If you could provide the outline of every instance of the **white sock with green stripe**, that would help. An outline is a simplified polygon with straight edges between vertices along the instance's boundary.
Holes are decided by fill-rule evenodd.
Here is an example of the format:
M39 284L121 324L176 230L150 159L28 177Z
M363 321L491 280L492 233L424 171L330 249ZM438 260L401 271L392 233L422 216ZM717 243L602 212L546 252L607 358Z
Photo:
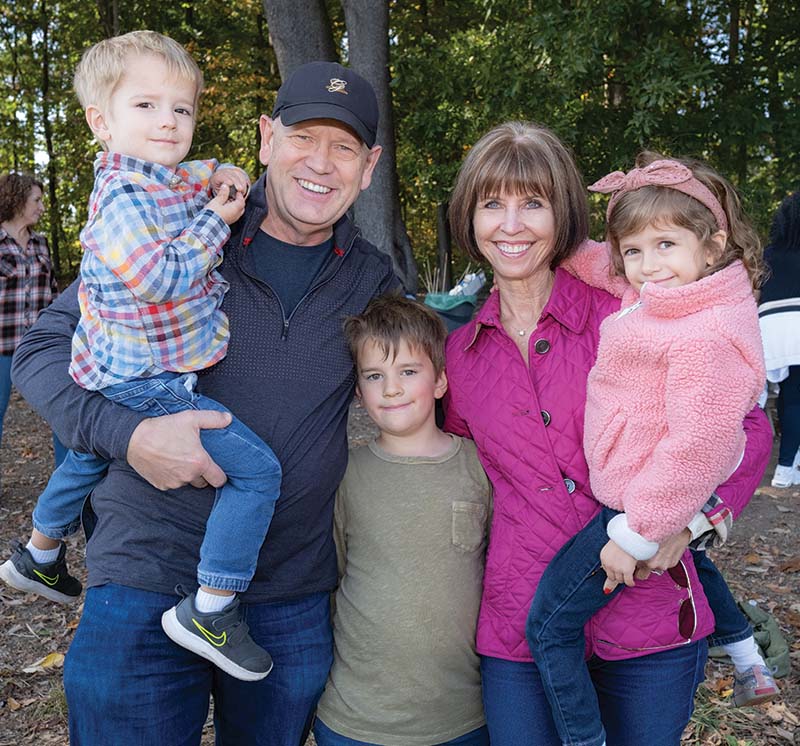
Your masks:
M33 545L32 541L29 541L26 548L30 553L36 563L41 564L49 564L57 560L60 550L60 546L50 550L45 550L39 549Z

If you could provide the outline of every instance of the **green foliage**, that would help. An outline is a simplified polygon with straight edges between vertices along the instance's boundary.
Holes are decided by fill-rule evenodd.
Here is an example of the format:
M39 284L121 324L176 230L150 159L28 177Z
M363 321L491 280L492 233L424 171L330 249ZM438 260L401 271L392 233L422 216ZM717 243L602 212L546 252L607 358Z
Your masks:
M29 170L55 182L58 224L51 226L47 214L38 227L51 236L51 248L58 245L58 263L63 282L75 276L80 259L79 231L86 218L88 199L93 181L92 163L99 147L92 137L72 89L72 76L83 49L109 34L111 3L84 3L73 0L50 2L45 0L0 1L0 67L5 93L0 100L0 160L6 168ZM239 164L254 176L259 173L257 120L261 113L270 109L279 80L260 3L256 0L186 2L173 4L142 0L118 4L117 33L148 27L167 34L184 44L195 56L204 72L207 84L190 157L214 157ZM53 133L53 148L49 158L44 140L43 110L48 111ZM48 92L43 96L44 29L48 31Z
M796 64L800 43L800 14L797 0L771 4L760 0L681 0L390 0L391 76L397 134L397 165L404 214L419 260L435 253L437 204L446 201L459 165L470 145L495 123L514 118L532 119L551 126L573 149L587 183L616 167L628 168L643 147L706 158L736 183L762 234L766 234L774 207L800 180L800 73ZM71 89L72 71L84 47L110 33L146 27L167 33L186 45L199 60L207 82L192 154L236 162L255 175L259 172L257 119L270 109L279 79L260 0L195 0L169 4L152 0L85 3L72 0L0 0L0 68L4 90L0 98L0 157L4 168L35 168L55 181L57 224L41 226L58 237L62 274L74 273L80 254L77 235L85 216L95 148ZM347 58L347 39L340 2L326 2L333 30ZM54 139L49 173L46 168L42 110L48 110ZM49 88L44 96L44 31L48 34ZM602 199L593 198L597 233L602 229ZM111 12L118 5L116 26Z

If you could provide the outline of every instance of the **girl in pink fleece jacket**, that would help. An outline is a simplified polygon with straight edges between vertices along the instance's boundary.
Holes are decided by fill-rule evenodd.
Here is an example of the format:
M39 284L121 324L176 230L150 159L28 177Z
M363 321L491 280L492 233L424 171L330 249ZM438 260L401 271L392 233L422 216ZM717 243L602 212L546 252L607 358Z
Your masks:
M704 164L643 153L630 173L614 172L591 186L589 190L612 194L607 213L608 245L588 242L567 266L583 280L622 297L622 310L603 321L597 359L588 379L584 435L584 447L594 496L607 507L553 558L541 580L528 617L527 636L564 744L585 743L586 730L598 733L592 744L604 743L597 703L576 700L574 676L585 675L569 664L584 647L583 627L591 616L608 603L619 584L633 585L637 564L656 554L660 541L687 528L703 547L712 536L726 537L730 513L709 523L701 509L715 502L714 490L736 469L744 449L743 418L754 406L766 380L754 292L762 273L760 242L729 183ZM695 564L716 617L715 643L724 645L736 664L734 703L747 705L773 697L778 689L756 646L749 624L738 609L722 576L703 552L695 552ZM607 579L595 572L598 554Z

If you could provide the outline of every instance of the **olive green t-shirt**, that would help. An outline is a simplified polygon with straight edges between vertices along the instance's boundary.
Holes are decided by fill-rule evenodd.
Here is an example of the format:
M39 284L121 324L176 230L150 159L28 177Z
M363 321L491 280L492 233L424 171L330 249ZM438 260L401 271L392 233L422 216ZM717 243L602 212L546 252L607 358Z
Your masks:
M436 458L399 457L386 453L374 442L351 452L347 471L336 497L335 532L341 582L335 595L333 664L317 713L328 728L352 739L389 746L428 746L456 738L484 725L478 657L475 651L475 629L480 603L491 491L472 442L454 436L449 451Z

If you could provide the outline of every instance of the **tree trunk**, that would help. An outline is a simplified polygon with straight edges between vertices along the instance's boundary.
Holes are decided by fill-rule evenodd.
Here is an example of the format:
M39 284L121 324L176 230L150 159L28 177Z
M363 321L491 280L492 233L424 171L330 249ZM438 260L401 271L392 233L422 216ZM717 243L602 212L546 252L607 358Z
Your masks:
M392 257L397 275L408 292L416 292L418 280L417 269L412 252L411 244L400 213L399 192L396 168L396 155L389 69L389 4L372 0L342 0L348 34L349 61L352 67L372 84L377 96L380 116L377 140L384 150L374 172L371 186L359 196L355 206L356 222L367 239Z
M50 93L49 18L46 0L42 2L41 13L42 43L42 87L41 110L48 162L47 166L48 180L48 211L50 227L51 242L50 246L54 272L57 278L61 272L60 239L62 232L62 228L58 206L56 157L54 149L50 102Z
M321 60L336 61L337 57L324 0L264 0L264 9L270 34L270 40L275 52L281 79L285 80L295 68L309 61Z

